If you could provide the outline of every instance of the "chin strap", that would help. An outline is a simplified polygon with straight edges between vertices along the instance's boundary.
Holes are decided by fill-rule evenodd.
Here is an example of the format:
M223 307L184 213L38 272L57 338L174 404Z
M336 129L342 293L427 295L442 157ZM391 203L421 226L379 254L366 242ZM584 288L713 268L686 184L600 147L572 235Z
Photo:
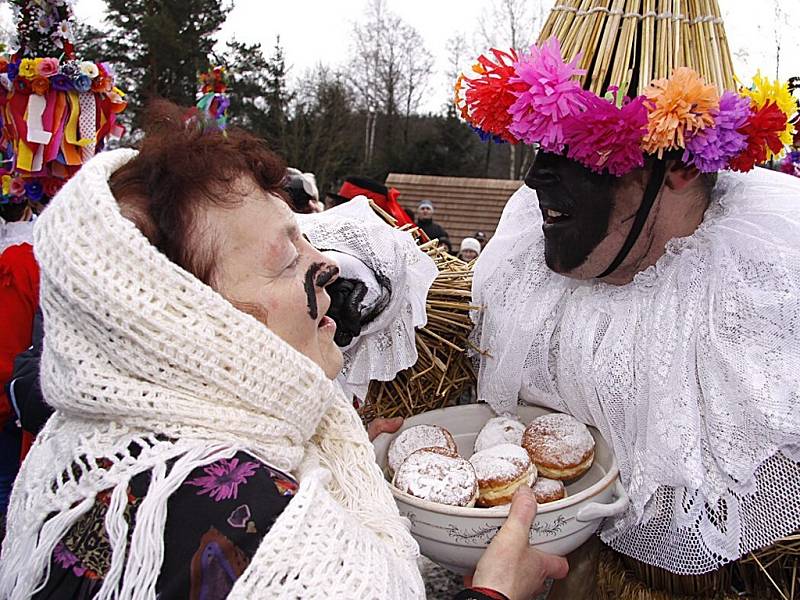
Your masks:
M649 215L653 205L663 184L666 172L666 161L662 160L656 162L651 173L641 204L637 212L633 223L626 240L619 252L612 262L604 272L597 276L598 279L608 276L615 271L626 258L639 237Z

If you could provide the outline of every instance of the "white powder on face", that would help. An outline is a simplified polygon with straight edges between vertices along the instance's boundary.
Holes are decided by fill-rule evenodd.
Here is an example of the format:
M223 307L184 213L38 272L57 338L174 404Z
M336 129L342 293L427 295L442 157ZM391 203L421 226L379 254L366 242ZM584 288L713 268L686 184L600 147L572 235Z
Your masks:
M454 506L464 506L471 505L477 495L478 485L475 471L470 462L460 457L447 456L422 448L408 456L396 473L393 484L397 488L416 497L431 501Z
M494 446L502 444L512 444L521 445L522 436L526 426L519 421L506 417L501 416L490 419L484 426L479 433L475 441L474 448L474 452L480 452Z
M393 440L388 452L388 465L392 472L396 472L405 459L412 453L422 448L437 447L448 448L455 451L454 447L443 428L433 425L418 425L402 432Z
M528 454L522 447L511 444L500 444L474 454L470 459L479 480L480 487L485 487L485 483L492 481L501 484L510 482L520 477L527 472L531 465Z

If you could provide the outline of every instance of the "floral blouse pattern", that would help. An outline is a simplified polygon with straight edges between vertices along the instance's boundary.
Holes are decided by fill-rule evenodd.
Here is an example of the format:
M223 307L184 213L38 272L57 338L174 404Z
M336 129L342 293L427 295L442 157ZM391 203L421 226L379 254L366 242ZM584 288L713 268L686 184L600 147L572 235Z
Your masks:
M298 484L292 477L254 458L244 451L229 459L222 459L194 470L168 500L164 558L156 589L159 600L216 600L225 598L248 565L264 536L297 491ZM93 598L102 586L103 576L111 564L111 549L103 524L110 500L110 491L99 494L94 505L70 530L54 549L49 578L44 588L34 597L38 600L85 600ZM150 484L149 472L133 477L128 492L128 504L125 514L131 536L136 520L136 512Z

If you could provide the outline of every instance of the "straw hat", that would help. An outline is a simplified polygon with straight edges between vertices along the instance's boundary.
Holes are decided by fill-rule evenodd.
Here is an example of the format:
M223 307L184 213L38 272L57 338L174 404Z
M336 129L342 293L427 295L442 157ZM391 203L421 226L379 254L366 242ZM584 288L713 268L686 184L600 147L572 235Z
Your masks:
M456 104L461 114L485 140L535 144L547 151L561 153L594 171L620 176L644 164L645 155L678 158L706 173L727 169L745 171L781 153L792 142L796 104L786 83L756 75L750 88L737 89L728 43L717 0L559 0L551 11L537 42L526 53L493 49L479 58L471 76L461 75L456 84Z

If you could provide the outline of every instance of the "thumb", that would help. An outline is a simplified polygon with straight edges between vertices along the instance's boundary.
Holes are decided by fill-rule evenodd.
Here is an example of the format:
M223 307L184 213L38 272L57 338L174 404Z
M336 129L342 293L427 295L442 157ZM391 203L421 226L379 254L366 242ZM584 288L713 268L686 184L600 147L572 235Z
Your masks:
M532 490L528 485L523 485L515 492L507 520L503 528L516 535L523 537L527 546L530 527L537 514L538 506L535 495Z
M538 555L538 560L545 576L556 579L563 579L568 573L569 569L569 565L566 558L544 553L537 550L531 550Z

